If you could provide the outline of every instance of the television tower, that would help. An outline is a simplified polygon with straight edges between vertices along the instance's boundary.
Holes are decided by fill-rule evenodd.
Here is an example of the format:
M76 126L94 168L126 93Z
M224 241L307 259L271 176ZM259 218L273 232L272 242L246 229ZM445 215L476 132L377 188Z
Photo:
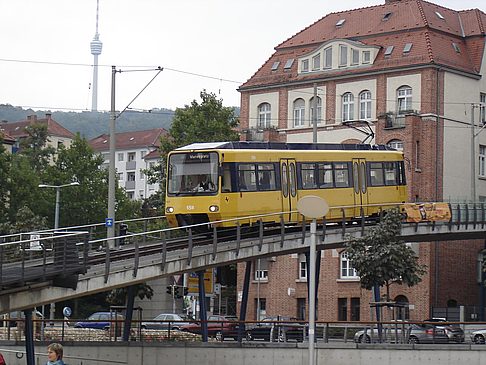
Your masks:
M99 2L99 0L97 0L96 21L96 31L93 39L90 44L91 53L94 57L93 68L92 94L92 111L97 111L97 100L98 78L98 57L102 51L102 43L99 39L98 26Z

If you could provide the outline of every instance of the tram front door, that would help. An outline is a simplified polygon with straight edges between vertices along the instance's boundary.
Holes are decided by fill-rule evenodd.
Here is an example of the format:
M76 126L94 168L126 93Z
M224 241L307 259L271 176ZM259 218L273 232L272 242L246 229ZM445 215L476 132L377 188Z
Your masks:
M281 174L280 178L281 182L282 202L282 212L287 212L284 215L284 222L294 221L298 221L297 202L297 194L296 163L294 159L280 159L280 170Z

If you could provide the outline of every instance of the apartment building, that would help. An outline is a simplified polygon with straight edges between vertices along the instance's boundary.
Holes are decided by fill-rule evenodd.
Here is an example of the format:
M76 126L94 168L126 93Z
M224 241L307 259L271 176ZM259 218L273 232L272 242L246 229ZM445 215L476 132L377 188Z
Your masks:
M158 191L160 185L156 184L150 184L147 180L144 171L157 163L157 149L160 145L160 140L161 136L167 134L166 130L162 128L148 130L118 133L116 135L116 155L115 166L118 178L118 182L119 186L125 188L127 196L131 199L136 200L146 198ZM93 149L103 155L105 160L105 165L108 166L109 160L110 139L108 134L103 134L90 140L89 142Z
M328 14L276 46L269 58L239 89L241 96L240 128L242 140L305 142L354 143L361 141L389 145L403 151L409 166L407 174L410 201L444 201L457 202L486 201L486 133L483 128L486 118L485 44L486 38L486 14L478 9L454 10L424 0L385 0L379 5ZM407 318L421 320L433 315L433 308L463 306L468 309L462 315L467 320L477 318L482 288L477 282L477 258L485 243L479 241L456 241L413 244L421 263L427 265L428 270L421 283L411 288L395 285L391 289L392 300L408 305ZM249 318L265 315L288 315L305 319L307 302L307 275L305 255L293 254L254 262L249 304ZM319 283L318 320L370 320L372 293L359 287L359 278L342 249L322 251ZM238 277L243 278L244 265L239 265ZM242 291L242 279L237 289Z

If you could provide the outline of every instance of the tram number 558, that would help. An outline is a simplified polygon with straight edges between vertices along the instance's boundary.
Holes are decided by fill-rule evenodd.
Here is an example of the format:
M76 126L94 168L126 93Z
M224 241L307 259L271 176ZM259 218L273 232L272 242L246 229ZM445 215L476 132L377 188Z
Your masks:
M194 205L187 205L186 208L188 210L194 210L195 209Z

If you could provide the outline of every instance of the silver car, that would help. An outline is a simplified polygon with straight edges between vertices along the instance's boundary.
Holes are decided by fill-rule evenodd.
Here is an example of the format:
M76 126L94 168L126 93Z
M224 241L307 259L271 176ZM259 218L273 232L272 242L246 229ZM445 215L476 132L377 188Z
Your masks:
M397 325L383 325L382 332L382 342L407 343L449 343L449 338L444 328L439 327L429 324L407 324L405 325L399 324ZM379 342L379 337L377 327L357 331L353 340L357 343L366 342L364 343Z
M169 328L172 330L179 330L183 326L189 323L183 319L180 315L171 313L162 313L158 315L151 321L142 322L140 328L145 329L168 330Z

